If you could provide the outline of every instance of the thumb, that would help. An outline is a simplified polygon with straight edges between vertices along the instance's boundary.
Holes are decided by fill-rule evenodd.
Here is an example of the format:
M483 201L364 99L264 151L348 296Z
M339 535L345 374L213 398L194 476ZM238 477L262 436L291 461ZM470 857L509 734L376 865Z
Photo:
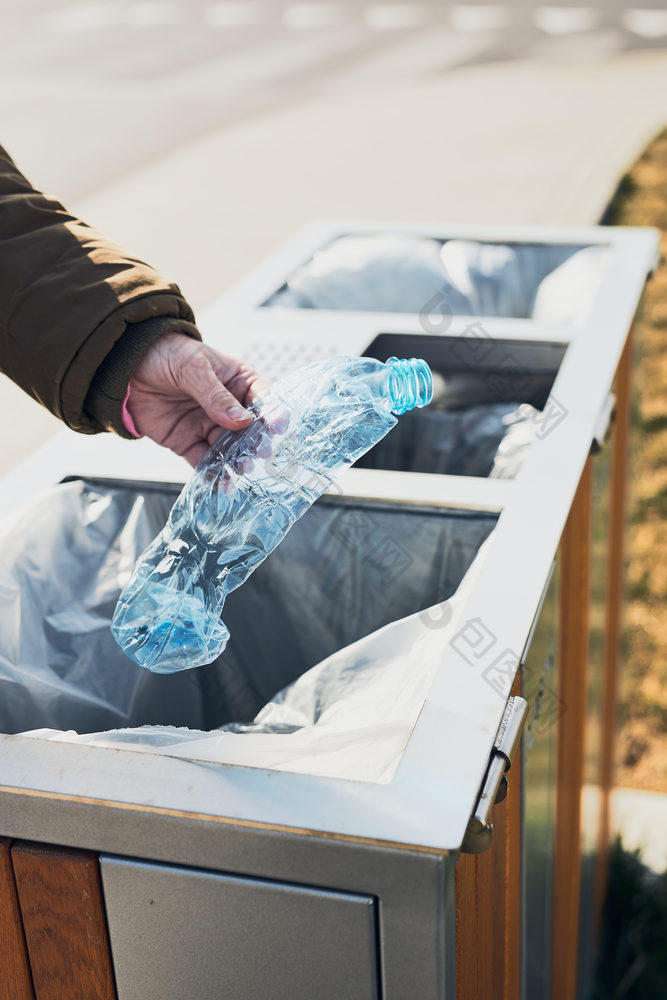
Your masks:
M242 406L238 400L225 386L216 374L208 357L202 352L197 352L174 376L179 389L192 397L202 408L208 417L217 424L229 429L234 429L254 419L254 415Z

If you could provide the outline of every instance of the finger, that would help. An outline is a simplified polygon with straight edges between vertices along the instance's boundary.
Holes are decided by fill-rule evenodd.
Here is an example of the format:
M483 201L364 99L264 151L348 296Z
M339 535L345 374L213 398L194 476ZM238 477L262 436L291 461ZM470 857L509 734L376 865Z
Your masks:
M250 442L248 446L252 448L252 454L245 451L229 459L225 458L225 446L235 440L232 436L226 434L225 430L221 431L220 426L212 426L206 434L206 438L209 448L217 444L216 451L217 455L222 457L227 461L231 461L233 469L237 472L244 473L251 471L254 467L254 459L255 455L262 457L260 450L255 448L254 443Z
M258 375L249 365L221 355L215 349L209 348L212 365L219 378L236 397L240 401L247 406L254 402L270 404L272 389L271 384ZM266 417L267 429L270 435L283 434L290 422L290 415L283 409L271 413L270 417Z
M213 446L221 435L221 429L219 424L213 424L210 429L207 433L206 436L209 446Z
M221 354L214 349L207 346L208 357L217 376L243 405L249 405L253 400L267 391L270 387L249 364Z
M168 448L178 455L186 459L188 463L194 467L198 464L208 451L208 443L198 429L199 421L191 418L182 423L167 436L159 439L151 434L147 435L163 446Z
M246 396L242 399L246 405L255 400L260 399L270 393L271 389L270 383L257 376L252 382L246 392Z
M269 435L265 435L261 440L257 448L256 454L260 458L268 458L272 453L273 447L271 439Z
M208 357L202 352L190 359L175 375L179 389L191 395L199 404L209 418L219 425L231 429L235 429L253 420L255 416L243 407L237 397L222 383Z
M200 442L193 445L183 452L182 455L192 467L196 467L208 451L208 446L205 442Z
M290 414L285 410L281 410L279 414L274 417L268 425L268 432L271 436L284 434L290 422Z

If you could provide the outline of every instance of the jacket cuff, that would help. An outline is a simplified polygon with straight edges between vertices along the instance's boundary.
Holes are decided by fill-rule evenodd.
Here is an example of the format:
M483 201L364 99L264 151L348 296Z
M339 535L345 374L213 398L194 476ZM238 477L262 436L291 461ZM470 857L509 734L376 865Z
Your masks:
M125 438L131 439L135 437L124 424L122 411L132 374L152 344L161 336L170 332L181 332L200 341L201 336L195 325L176 317L159 316L127 325L125 333L116 342L96 372L86 396L84 408L89 417L103 429L112 431Z

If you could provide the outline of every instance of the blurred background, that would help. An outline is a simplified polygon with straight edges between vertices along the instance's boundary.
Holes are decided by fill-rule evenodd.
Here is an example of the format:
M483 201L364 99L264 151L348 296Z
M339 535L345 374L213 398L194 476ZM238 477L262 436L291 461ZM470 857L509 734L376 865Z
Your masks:
M321 217L448 222L553 223L613 223L655 225L667 232L667 137L655 140L667 121L667 11L662 0L545 6L525 0L489 5L436 2L288 2L280 0L0 0L0 140L35 185L56 195L67 207L176 281L197 311L205 308L233 282L307 222ZM663 265L647 294L637 379L635 455L629 560L629 609L618 779L633 792L619 806L629 847L643 843L642 814L665 832L665 799L649 797L667 790L667 633L664 627L665 572L659 549L667 539L665 524L667 275ZM0 476L57 431L59 423L2 377L0 384ZM649 799L663 812L641 813ZM238 330L238 355L243 356L244 331Z
M314 217L344 217L412 220L581 223L599 220L618 177L667 118L667 13L661 0L641 0L641 9L612 0L589 6L543 6L524 0L499 5L451 4L445 2L371 3L340 0L289 3L279 0L0 0L0 140L36 186L55 194L73 211L178 282L196 310L203 308L262 257ZM0 416L12 434L3 434L0 474L57 429L58 423L2 380Z

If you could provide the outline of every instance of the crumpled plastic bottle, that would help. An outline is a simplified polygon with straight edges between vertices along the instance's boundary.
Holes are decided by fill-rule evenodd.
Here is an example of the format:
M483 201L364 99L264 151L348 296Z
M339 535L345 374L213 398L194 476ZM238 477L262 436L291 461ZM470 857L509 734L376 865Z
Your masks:
M293 524L338 477L397 424L397 415L430 402L433 388L431 370L423 360L391 358L385 363L372 358L332 357L294 371L248 407L255 415L253 423L238 431L223 431L192 474L173 507L166 525L140 558L118 602L111 625L113 635L126 654L138 664L156 673L170 673L212 662L226 646L230 633L219 617L227 594L236 589L279 543Z

